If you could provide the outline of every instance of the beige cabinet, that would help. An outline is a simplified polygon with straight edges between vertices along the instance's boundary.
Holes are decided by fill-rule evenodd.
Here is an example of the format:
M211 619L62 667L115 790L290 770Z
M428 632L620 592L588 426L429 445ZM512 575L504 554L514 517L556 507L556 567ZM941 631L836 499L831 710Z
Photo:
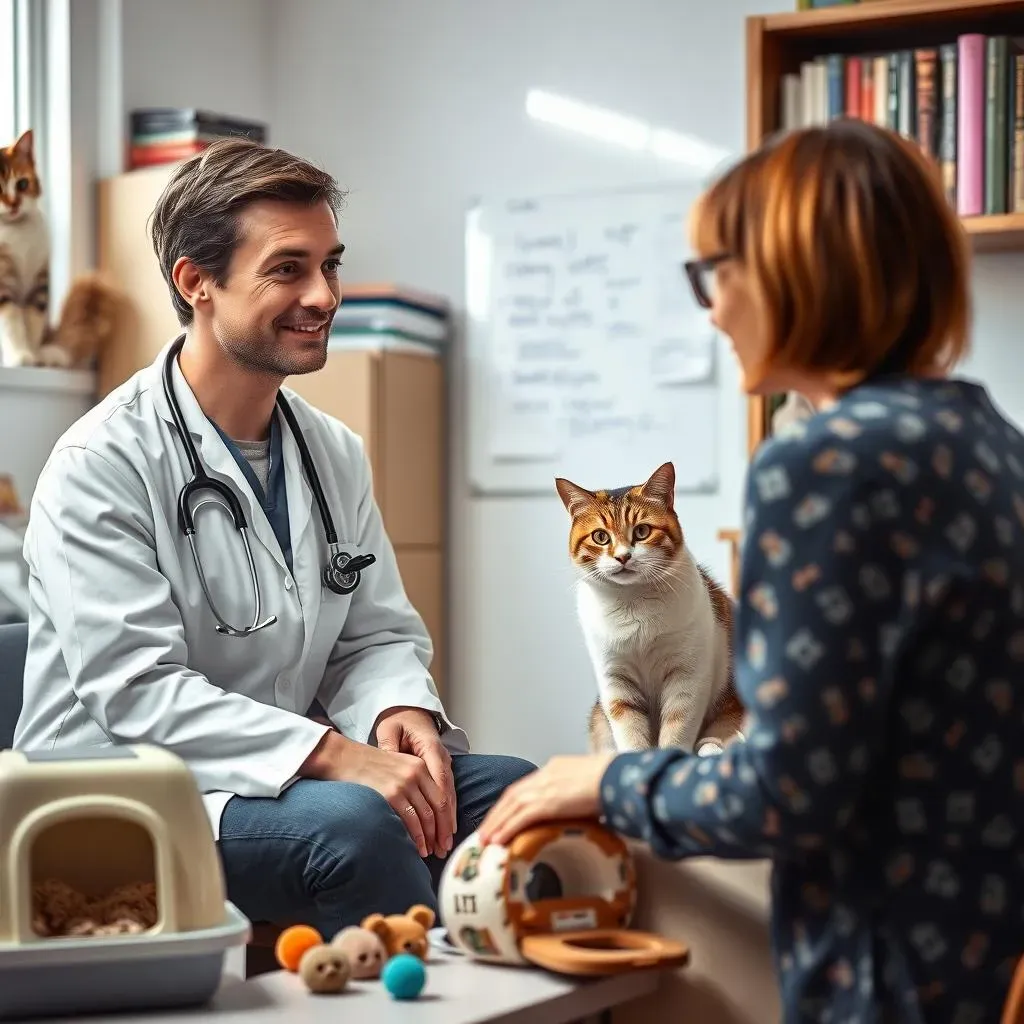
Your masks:
M434 643L435 655L432 672L440 690L445 680L446 613L444 569L445 517L445 392L442 360L436 355L384 350L330 351L326 366L316 373L288 378L287 385L312 404L339 418L364 439L373 471L375 495L389 536L395 548L403 583L412 602L423 617Z
M385 350L331 350L325 368L311 375L288 378L287 385L315 405L344 422L364 438L373 472L375 495L397 555L400 571L410 599L425 620L436 650L431 672L442 692L445 684L447 627L445 574L446 412L444 361L433 353ZM180 328L149 237L148 219L174 168L170 166L131 171L100 182L98 210L99 264L128 293L135 311L131 322L102 356L97 367L97 385L100 398L151 361Z
M133 315L113 343L103 353L97 365L97 391L100 399L156 357L160 349L181 330L149 236L149 218L170 176L168 168L156 167L123 174L100 181L98 199L98 260L100 268L111 275L127 293L132 303Z

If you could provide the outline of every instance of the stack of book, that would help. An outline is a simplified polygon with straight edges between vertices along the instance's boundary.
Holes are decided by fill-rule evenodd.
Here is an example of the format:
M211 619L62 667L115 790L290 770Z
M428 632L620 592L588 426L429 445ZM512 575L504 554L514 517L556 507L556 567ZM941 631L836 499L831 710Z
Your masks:
M193 108L149 108L132 111L130 115L130 138L128 147L127 162L129 170L185 160L199 152L215 140L227 136L243 136L262 144L266 143L267 129L265 124Z
M381 283L342 286L342 303L334 317L329 343L330 348L421 350L439 351L449 338L450 308L448 300L440 296L397 284Z
M824 123L841 116L861 118L889 128L917 142L925 154L939 162L947 198L962 217L1024 212L1024 52L1021 41L1011 36L968 33L940 45L888 52L853 55L830 54L802 63L800 72L786 74L782 80L780 122L784 129Z
M861 0L797 0L797 10L803 10L818 9L827 7L842 6L859 3Z

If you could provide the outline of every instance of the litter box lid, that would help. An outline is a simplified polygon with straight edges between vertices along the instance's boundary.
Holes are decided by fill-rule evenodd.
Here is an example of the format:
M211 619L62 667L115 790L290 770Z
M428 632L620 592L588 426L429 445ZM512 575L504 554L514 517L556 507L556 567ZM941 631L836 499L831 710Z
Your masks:
M117 884L156 882L164 926L175 932L212 927L222 921L225 891L222 869L198 785L184 761L172 753L148 744L55 750L0 752L0 944L24 933L30 890L43 877L55 878L84 891L95 886L105 891Z
M111 774L138 773L154 771L191 774L183 760L171 752L154 745L144 744L111 745L105 746L85 746L30 750L0 750L0 776L17 773L78 774L82 772Z

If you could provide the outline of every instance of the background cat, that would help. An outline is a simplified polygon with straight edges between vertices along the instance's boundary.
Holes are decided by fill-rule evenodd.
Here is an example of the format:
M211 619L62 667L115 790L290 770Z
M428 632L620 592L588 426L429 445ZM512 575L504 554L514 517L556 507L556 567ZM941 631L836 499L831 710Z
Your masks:
M49 280L50 236L41 206L42 184L37 170L32 131L26 131L11 145L0 149L0 366L44 365L66 367L91 363L102 345L112 336L126 307L126 297L98 273L80 275L70 285L55 329L49 322Z
M571 518L569 552L578 571L577 612L600 691L589 720L590 747L596 751L619 751L674 746L704 754L720 751L741 729L744 711L734 692L731 643L734 611L729 596L690 555L674 506L675 473L672 463L664 463L644 484L613 490L591 491L560 477L555 486Z

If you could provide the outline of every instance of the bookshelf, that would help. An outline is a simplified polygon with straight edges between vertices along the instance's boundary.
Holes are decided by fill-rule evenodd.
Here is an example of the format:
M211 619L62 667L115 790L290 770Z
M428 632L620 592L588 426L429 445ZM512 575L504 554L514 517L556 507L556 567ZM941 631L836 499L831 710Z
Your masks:
M747 146L750 151L783 125L785 76L801 73L803 64L836 55L849 58L954 44L962 33L1024 37L1024 0L863 0L858 3L748 17L746 23L747 80ZM961 218L975 253L1024 252L1024 212L1002 212ZM753 396L748 399L747 441L750 457L770 432L771 415L782 396ZM738 586L738 565L741 530L721 529L717 540L729 546L732 587ZM942 65L936 69L936 87L941 105ZM1012 124L1013 112L1007 111L1007 118Z
M861 3L751 17L746 19L747 77L747 149L755 149L766 136L783 127L783 78L789 74L799 74L803 63L832 55L856 56L954 44L958 36L967 33L1024 37L1024 0L865 0ZM1024 252L1024 212L1007 212L961 218L975 253ZM751 455L769 433L773 397L753 395L748 402L748 450Z

